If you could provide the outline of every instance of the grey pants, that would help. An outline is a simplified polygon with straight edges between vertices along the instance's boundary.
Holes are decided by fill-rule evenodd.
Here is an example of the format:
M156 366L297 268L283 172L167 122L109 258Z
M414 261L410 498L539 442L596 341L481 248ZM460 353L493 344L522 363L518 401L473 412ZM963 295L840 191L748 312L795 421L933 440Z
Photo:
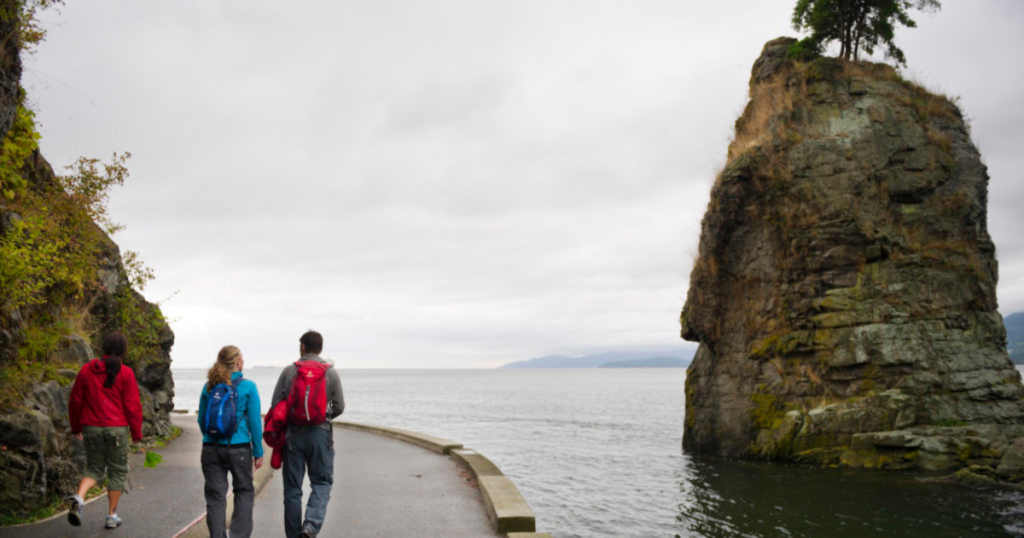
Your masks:
M230 538L249 538L252 532L254 495L253 476L253 462L250 445L236 447L204 445L201 456L202 469L205 480L205 494L207 510L206 520L211 538L226 538L226 499L228 487L227 476L230 472L234 498L234 507L230 527Z
M333 483L334 453L332 430L314 426L306 428L290 428L288 432L287 451L284 456L282 477L284 482L285 512L285 538L297 538L303 525L310 526L314 533L319 534L325 519ZM306 473L309 477L312 491L307 503L304 522L302 516L302 486Z

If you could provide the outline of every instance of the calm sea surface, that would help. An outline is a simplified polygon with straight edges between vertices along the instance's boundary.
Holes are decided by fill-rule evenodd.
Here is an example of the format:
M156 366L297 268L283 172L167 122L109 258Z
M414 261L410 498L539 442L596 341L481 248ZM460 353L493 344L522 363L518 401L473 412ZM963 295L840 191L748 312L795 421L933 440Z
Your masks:
M340 370L346 398L345 419L419 431L460 442L492 459L517 485L537 515L538 531L551 532L558 538L607 537L777 537L784 538L905 537L952 538L1024 536L1024 493L983 491L920 482L912 475L812 469L782 465L737 463L695 458L681 454L685 369L490 370ZM195 410L206 372L199 370L174 370L177 409ZM258 384L265 412L280 369L254 368L244 374Z

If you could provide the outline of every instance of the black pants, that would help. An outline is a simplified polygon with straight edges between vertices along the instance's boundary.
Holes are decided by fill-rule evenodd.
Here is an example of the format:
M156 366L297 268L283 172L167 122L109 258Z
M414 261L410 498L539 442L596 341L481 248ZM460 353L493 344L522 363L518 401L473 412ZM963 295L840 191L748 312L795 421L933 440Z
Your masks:
M203 474L205 479L205 494L207 509L207 524L211 538L226 538L226 498L228 486L227 475L230 471L234 497L234 508L231 520L230 531L231 538L249 538L252 532L254 495L253 476L253 461L250 446L232 448L227 446L213 446L205 445L202 450L201 461Z

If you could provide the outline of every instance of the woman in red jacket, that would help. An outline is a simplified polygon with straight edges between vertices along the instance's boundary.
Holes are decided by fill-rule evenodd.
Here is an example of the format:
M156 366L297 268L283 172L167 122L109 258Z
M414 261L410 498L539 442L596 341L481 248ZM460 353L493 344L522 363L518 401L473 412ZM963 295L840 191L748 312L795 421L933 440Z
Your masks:
M128 451L130 442L139 442L141 438L142 414L139 389L132 369L122 363L127 351L127 340L121 332L113 332L105 338L102 347L104 356L83 365L73 385L69 404L70 426L75 438L84 441L87 465L76 494L70 497L69 522L75 526L81 526L83 498L90 489L106 475L108 482L109 511L105 524L106 528L115 528L123 524L116 511L128 472Z

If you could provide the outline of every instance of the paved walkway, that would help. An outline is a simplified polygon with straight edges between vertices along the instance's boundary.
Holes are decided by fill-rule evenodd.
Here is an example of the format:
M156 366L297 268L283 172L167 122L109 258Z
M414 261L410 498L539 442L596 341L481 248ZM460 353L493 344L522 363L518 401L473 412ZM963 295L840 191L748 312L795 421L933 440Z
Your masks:
M452 459L404 442L373 434L339 428L335 428L335 480L324 526L318 538L342 537L351 538L430 536L450 538L492 538L498 536L489 521L480 491ZM279 471L274 476L257 499L255 509L254 538L279 538L284 536L283 515L283 486ZM304 501L309 495L307 479Z
M118 512L124 521L123 527L113 530L103 529L108 506L106 495L89 503L83 509L83 526L71 527L65 515L52 520L27 526L0 528L0 535L4 538L69 538L112 537L169 538L205 512L205 502L203 494L203 479L200 465L201 437L195 415L182 416L173 415L173 423L182 429L182 435L163 448L155 449L166 459L154 469L143 468L144 454L133 454L130 459L132 491L120 499Z
M443 536L447 538L492 538L498 536L488 518L482 495L470 476L450 458L402 441L366 432L335 428L335 481L324 527L319 536L354 538L422 536ZM166 458L154 469L143 469L143 454L132 455L130 480L133 488L130 494L123 496L118 511L125 524L116 530L103 529L108 502L105 496L84 506L83 527L72 527L65 516L28 526L0 528L2 538L75 538L128 536L146 538L171 538L205 513L202 472L200 467L201 437L194 415L173 415L173 421L182 431L182 436L157 451ZM283 538L283 488L279 470L275 471L256 501L253 538ZM205 522L201 521L191 529L204 534Z

